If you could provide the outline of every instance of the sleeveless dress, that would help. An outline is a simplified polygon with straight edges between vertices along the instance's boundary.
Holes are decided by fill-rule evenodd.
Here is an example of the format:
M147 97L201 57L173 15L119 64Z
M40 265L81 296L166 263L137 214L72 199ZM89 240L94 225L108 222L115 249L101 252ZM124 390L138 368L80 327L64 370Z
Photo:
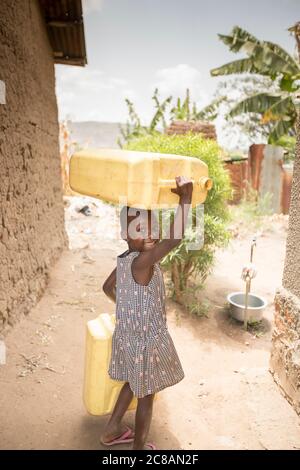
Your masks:
M117 257L116 286L116 325L112 339L112 353L108 372L110 377L115 380L128 382L132 391L137 398L141 398L147 395L152 394L177 383L184 378L184 373L173 342L167 328L165 305L165 289L162 271L158 263L154 264L152 278L147 285L137 284L132 275L131 266L133 259L139 255L138 251L128 252Z

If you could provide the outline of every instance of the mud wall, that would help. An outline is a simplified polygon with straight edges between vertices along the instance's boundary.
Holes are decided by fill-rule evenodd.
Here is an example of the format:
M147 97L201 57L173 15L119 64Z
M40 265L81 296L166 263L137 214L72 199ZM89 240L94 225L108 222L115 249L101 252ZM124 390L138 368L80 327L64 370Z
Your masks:
M283 276L283 288L279 289L275 297L275 327L273 333L270 365L270 369L276 381L287 398L293 406L298 414L300 414L300 115L298 118L298 135L296 153L296 158L294 166L291 200L289 223L286 252L285 265Z
M282 288L277 291L275 298L275 326L272 337L272 344L270 368L275 380L278 384L288 400L293 406L298 414L300 414L300 300L295 296L285 289Z
M300 298L300 112L298 118L297 135L296 156L294 164L291 198L291 202L289 214L289 226L286 250L285 267L283 277L283 286L291 292Z
M49 268L66 245L60 171L57 106L55 92L55 79L52 53L38 2L34 0L1 0L0 31L0 78L5 84L5 103L0 105L0 161L1 165L0 182L0 331L8 324L13 324L23 314L27 313L36 302L46 285Z

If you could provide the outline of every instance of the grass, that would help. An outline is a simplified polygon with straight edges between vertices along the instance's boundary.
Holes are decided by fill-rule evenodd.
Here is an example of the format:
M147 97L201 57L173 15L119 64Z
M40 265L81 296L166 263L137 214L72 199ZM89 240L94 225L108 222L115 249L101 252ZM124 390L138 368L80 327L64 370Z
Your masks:
M243 199L238 205L230 206L231 226L232 233L240 235L249 232L265 231L269 225L268 217L273 216L272 201L273 194L267 193L263 196L258 196L257 191L249 189L246 196Z
M248 331L252 334L257 337L260 337L264 335L266 331L262 320L258 321L252 321L254 322L249 321L248 324Z
M205 300L203 301L198 301L188 304L188 309L190 313L195 315L200 318L204 317L207 318L209 317L208 313L211 308L211 305L209 301Z

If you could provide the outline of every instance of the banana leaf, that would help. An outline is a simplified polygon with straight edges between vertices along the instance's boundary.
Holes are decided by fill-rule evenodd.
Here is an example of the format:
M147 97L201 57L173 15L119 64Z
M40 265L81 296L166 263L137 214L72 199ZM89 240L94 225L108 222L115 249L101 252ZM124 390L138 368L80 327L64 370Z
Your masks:
M243 100L236 105L228 114L229 117L233 117L240 114L252 112L255 113L262 114L269 110L271 106L272 106L276 103L282 99L280 94L273 95L265 93L259 93Z
M273 116L274 116L275 120L279 119L282 119L289 120L295 116L296 112L294 104L291 96L286 96L272 105L268 110L269 114ZM277 119L276 118L277 115Z
M218 114L220 104L227 99L224 96L217 98L214 100L208 105L201 110L201 111L196 114L196 118L206 120L204 119L211 120L212 120L216 118Z
M269 135L268 142L270 144L276 144L281 137L285 135L288 135L291 130L295 127L296 119L292 119L290 120L281 120L276 123L272 129L272 130Z
M254 73L260 73L264 75L268 75L273 79L279 75L292 76L294 80L300 77L300 66L291 55L278 45L268 41L260 41L245 30L236 26L233 29L231 35L218 35L221 40L234 52L244 51L248 55L248 59L244 59L226 64L219 68L214 69L210 72L213 76L247 72Z
M299 69L300 69L299 65L291 55L280 46L276 44L269 41L263 41L266 46L268 47L275 53L287 62L294 64L295 67Z
M225 64L222 66L218 68L212 69L210 72L212 76L228 75L232 74L249 73L257 73L257 70L253 63L253 59L245 58L247 59L242 59L238 60Z
M255 36L251 35L248 31L244 30L238 26L235 26L232 30L231 34L230 35L226 35L218 34L219 38L224 44L229 46L230 50L234 52L239 52L244 46L246 42L255 43L259 43L259 41Z
M287 60L264 44L260 45L255 45L252 52L252 58L255 68L263 73L267 73L271 74L280 75L300 76L300 66L290 57L291 60Z

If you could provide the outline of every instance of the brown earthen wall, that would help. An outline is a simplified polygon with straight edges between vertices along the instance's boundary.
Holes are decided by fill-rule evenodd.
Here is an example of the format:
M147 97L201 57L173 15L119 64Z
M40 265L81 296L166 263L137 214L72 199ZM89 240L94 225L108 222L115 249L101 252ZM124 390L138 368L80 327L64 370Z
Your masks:
M300 112L299 114L297 124L297 133L296 156L294 166L289 217L289 226L286 249L286 254L283 278L283 286L292 293L300 298Z
M283 276L283 288L279 289L275 297L275 325L272 337L272 343L270 363L270 369L281 389L298 414L300 414L300 114L298 117L296 157L294 167L290 209L289 216L289 226L286 249L285 266Z
M270 364L270 368L275 380L278 384L286 397L293 406L297 413L300 414L300 299L282 288L277 291L275 298L275 326L273 331Z
M0 161L1 165L0 198L0 330L8 324L12 324L23 314L28 312L41 294L46 284L49 268L66 245L60 171L60 162L58 138L58 124L54 68L51 49L37 0L1 0L0 31L0 78L6 85L6 104L0 104Z

